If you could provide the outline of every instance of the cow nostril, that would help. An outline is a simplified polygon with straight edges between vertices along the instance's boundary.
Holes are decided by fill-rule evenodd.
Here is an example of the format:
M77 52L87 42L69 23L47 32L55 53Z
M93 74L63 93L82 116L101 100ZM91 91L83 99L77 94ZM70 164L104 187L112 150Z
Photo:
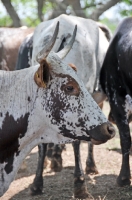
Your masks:
M111 136L112 139L115 135L115 129L112 125L108 125L107 130L108 128L108 131Z

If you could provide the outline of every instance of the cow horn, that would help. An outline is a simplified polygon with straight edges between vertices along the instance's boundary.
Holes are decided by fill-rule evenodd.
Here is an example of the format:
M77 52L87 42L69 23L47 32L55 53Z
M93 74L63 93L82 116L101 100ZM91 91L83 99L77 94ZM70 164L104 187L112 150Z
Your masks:
M57 53L56 54L62 59L66 56L72 47L73 44L75 40L77 29L77 24L74 29L73 35L70 41L62 50Z
M47 57L53 46L56 40L58 34L59 28L59 22L58 20L56 27L52 38L48 44L37 54L36 59L39 64L42 60L43 59Z

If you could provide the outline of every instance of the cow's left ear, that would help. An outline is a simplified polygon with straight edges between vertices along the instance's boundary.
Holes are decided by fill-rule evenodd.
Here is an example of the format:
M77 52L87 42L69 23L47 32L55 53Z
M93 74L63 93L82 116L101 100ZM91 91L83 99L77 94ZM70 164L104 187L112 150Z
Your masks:
M34 78L35 81L38 86L41 87L46 88L50 77L50 67L48 63L47 64L46 60L43 60L40 64L40 66L36 72Z
M98 92L99 91L95 92L92 94L92 96L96 103L100 106L106 98L106 94L102 91Z
M77 71L77 67L72 63L67 64L75 71Z

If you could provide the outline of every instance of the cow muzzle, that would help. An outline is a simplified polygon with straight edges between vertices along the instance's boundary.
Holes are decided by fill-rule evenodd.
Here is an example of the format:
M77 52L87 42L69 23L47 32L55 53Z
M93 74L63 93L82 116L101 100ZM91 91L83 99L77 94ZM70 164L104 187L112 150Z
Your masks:
M99 125L93 129L89 131L90 136L91 138L91 142L96 145L98 145L106 142L110 139L112 139L115 135L115 129L113 125L109 122L105 122L107 123L103 123L102 125Z

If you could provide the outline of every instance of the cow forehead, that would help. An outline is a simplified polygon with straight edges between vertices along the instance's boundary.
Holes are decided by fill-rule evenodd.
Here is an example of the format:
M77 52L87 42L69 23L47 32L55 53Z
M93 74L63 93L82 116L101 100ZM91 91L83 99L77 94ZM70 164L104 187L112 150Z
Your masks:
M73 78L80 84L84 83L80 80L80 79L75 71L76 70L74 70L68 65L58 57L58 56L55 52L51 51L46 60L48 61L46 62L49 62L54 72L56 72L58 74L65 74L69 75Z

